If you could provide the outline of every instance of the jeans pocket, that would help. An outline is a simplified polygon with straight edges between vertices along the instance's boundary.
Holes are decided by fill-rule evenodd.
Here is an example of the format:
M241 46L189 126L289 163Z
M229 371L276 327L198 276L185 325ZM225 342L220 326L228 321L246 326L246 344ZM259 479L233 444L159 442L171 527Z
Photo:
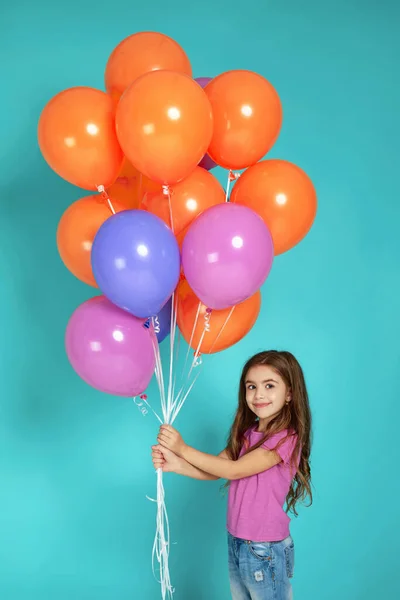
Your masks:
M249 548L250 552L256 559L264 561L272 561L271 550L269 543L258 543L254 542L249 544Z
M292 542L290 545L286 547L284 551L285 553L286 570L288 579L289 578L293 578L294 572L294 545Z

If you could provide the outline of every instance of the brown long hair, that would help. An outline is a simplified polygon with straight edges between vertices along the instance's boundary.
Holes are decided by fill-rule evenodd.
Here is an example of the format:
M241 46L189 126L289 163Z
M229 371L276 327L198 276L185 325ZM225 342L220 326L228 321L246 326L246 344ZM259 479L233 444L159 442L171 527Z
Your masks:
M292 454L291 465L297 470L287 497L287 512L291 511L297 516L296 505L299 501L304 501L308 496L311 506L312 500L310 458L312 435L311 425L312 421L308 395L303 372L300 365L296 359L290 352L271 350L258 353L248 360L244 366L241 376L239 387L238 409L231 429L227 444L227 452L230 459L237 460L246 441L245 433L256 424L256 416L249 408L246 401L246 377L249 370L254 366L263 365L271 367L280 375L291 393L291 400L268 425L265 434L259 442L250 448L246 448L245 454L261 446L272 435L283 430L287 430L289 435L297 434L297 441ZM287 437L283 439L276 448L280 446ZM298 468L297 463L299 452L300 458Z

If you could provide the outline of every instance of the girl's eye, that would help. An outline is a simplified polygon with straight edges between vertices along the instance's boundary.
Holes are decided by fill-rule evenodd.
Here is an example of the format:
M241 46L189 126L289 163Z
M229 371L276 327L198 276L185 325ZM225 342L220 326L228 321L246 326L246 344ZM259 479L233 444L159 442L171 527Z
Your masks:
M256 389L255 388L255 386L251 384L249 385L248 385L247 389L250 390Z
M274 386L273 385L269 383L270 384L266 384L266 388L269 389L274 388Z

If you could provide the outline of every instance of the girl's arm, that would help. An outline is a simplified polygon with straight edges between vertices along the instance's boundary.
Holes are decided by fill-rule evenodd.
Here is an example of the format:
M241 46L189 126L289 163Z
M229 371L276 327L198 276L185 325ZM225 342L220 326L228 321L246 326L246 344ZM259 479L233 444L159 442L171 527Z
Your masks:
M253 475L260 473L271 468L281 462L281 457L274 451L261 448L252 451L235 461L206 454L186 445L178 432L172 426L167 425L161 427L158 439L159 443L165 448L170 450L198 469L216 477L231 480L241 479Z
M262 448L252 451L235 461L227 460L201 452L189 446L185 445L182 449L182 458L197 468L205 471L219 478L230 480L241 479L253 475L258 474L271 468L281 462L281 458L276 452Z
M200 480L216 480L221 477L206 472L191 464L183 458L178 456L166 448L159 445L152 447L152 458L155 469L161 468L165 472L174 472L181 475ZM225 450L218 455L223 460L229 460Z

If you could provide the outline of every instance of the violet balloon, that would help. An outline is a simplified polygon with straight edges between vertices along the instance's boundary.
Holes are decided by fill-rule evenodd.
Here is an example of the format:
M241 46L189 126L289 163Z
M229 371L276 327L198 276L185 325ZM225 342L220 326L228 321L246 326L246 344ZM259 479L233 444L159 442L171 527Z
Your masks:
M198 166L203 168L208 171L209 171L217 166L217 162L216 164L211 157L207 154L202 158Z
M157 338L159 344L170 334L171 322L171 316L172 300L170 299L167 303L161 310L157 317L158 323L158 327L159 331L155 330ZM152 319L150 318L145 321L145 327L150 328L152 323Z
M217 163L214 162L208 154L206 154L201 161L200 160L199 166L209 171L217 166ZM195 80L204 90L204 87L213 79L210 77L197 77L199 78L195 78Z
M204 90L204 87L214 78L208 77L197 77L199 78L195 78L195 80Z
M259 289L266 279L271 269L274 253L272 238L267 227L259 215L247 207L229 203L215 205L203 212L191 225L183 241L182 258L184 274L190 286L201 301L209 308L221 310L237 304L247 299Z
M72 367L83 380L96 389L110 394L128 397L139 395L147 388L155 368L154 344L158 343L152 330L145 328L143 319L139 319L118 308L103 296L99 296L85 302L77 308L71 317L67 327L65 341L67 354Z
M158 319L159 331L156 333L159 344L170 334L171 322L171 316L172 300L170 299L167 303L161 310L158 315Z
M180 268L180 256L178 244L172 231L159 217L142 210L128 210L113 215L101 226L95 238L91 254L92 266L95 279L102 293L112 302L135 316L145 318L158 314L171 296L179 280Z

